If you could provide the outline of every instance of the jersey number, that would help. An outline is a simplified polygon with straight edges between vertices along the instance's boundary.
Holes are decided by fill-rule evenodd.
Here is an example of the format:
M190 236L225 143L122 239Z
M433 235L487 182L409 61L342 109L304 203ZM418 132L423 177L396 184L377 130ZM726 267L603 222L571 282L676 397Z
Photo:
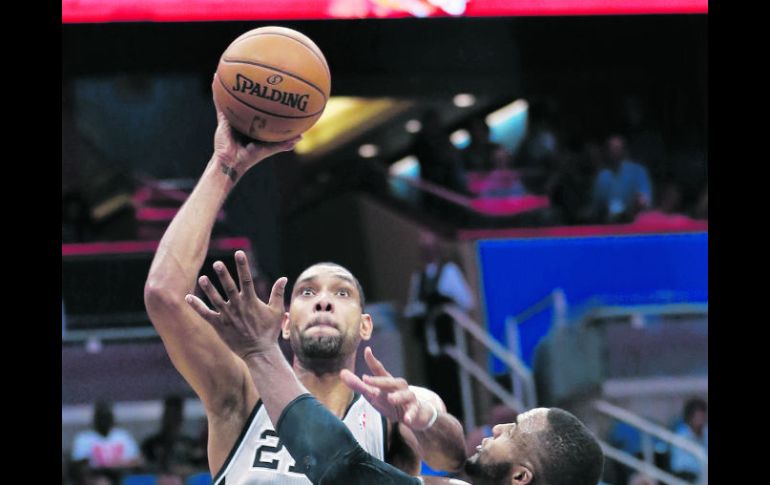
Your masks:
M260 436L260 439L264 440L270 437L276 438L275 445L264 444L258 447L255 454L254 467L265 468L274 470L278 469L281 460L278 458L273 458L268 461L267 459L263 460L262 457L263 452L267 453L278 454L284 447L275 431L270 429L265 429ZM288 453L284 456L287 456L291 463L288 471L295 473L302 473L299 467L297 467L295 462Z

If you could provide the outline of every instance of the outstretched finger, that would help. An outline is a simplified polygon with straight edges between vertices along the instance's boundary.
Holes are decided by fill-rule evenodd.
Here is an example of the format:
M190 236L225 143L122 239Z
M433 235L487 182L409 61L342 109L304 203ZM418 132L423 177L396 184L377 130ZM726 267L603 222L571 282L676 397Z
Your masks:
M408 384L406 380L402 378L397 378L386 376L371 376L365 375L363 380L368 385L379 388L381 391L392 392L404 390L408 390Z
M269 298L268 305L269 306L274 309L283 312L284 310L284 295L285 289L288 279L285 277L280 277L274 284Z
M365 360L368 366L372 373L376 376L380 376L393 377L387 370L384 366L373 354L371 349L368 345L365 349L364 354Z
M403 420L407 425L412 425L416 417L419 410L419 405L413 405L408 407L407 411L404 413Z
M256 297L250 268L249 267L248 259L244 251L240 250L235 252L236 265L240 283L241 291L248 298Z
M352 390L360 393L368 400L373 399L379 396L380 392L376 387L370 386L363 382L358 376L346 369L343 369L340 373L341 380Z
M235 282L223 262L217 261L212 265L229 299L233 299L236 295L237 297L239 291L237 286Z
M189 294L185 296L185 300L192 308L197 313L205 320L212 324L218 323L219 313L215 312L208 308L206 304L202 300L196 296Z
M206 275L200 277L198 281L201 288L208 298L214 308L215 309L221 312L225 307L226 303L225 302L217 290Z
M411 390L407 389L401 391L395 392L388 395L388 400L392 405L396 406L407 405L411 403L416 403L416 398Z

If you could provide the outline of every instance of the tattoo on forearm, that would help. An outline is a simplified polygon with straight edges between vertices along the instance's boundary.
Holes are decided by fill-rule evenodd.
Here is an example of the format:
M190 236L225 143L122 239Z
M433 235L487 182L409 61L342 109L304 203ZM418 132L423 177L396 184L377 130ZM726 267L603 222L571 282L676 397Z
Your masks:
M227 175L234 183L236 182L238 178L238 174L236 170L228 166L223 163L221 163L221 168L223 173Z

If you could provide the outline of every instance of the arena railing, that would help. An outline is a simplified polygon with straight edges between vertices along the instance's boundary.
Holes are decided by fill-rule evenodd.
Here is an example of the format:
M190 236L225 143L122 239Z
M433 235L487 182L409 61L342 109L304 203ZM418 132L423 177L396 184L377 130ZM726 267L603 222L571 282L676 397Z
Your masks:
M518 410L525 410L537 407L537 396L532 372L515 352L504 346L486 332L468 315L455 304L446 304L438 307L429 315L426 326L428 351L434 355L442 353L453 359L458 365L458 369L465 427L469 429L476 427L475 416L475 406L471 385L471 376L477 379L486 389L511 408ZM708 485L708 464L707 453L698 445L636 414L603 400L595 400L592 406L597 412L627 423L640 431L642 436L643 460L613 446L603 440L599 440L605 456L663 483L671 485L692 485L687 482L656 466L653 462L653 436L671 446L677 446L693 454L702 466L697 485ZM469 354L466 332L476 339L492 354L510 367L513 381L514 393L508 391L490 376L489 372L475 361ZM507 324L514 338L509 340L509 346L514 343L516 322L522 322L551 306L555 306L554 325L566 325L566 298L559 288L517 316L509 318ZM453 319L454 344L441 346L436 339L435 319L444 313Z
M471 375L475 378L504 403L515 409L527 409L535 407L537 401L534 381L532 373L520 359L486 332L461 309L453 304L446 304L438 307L429 315L426 326L428 351L434 355L445 353L458 363L460 384L465 426L469 429L475 427L475 405L471 388ZM483 344L486 349L510 367L511 371L521 383L521 394L515 394L508 391L491 377L487 371L470 357L466 332ZM438 346L435 330L435 319L442 314L448 315L453 319L454 345Z

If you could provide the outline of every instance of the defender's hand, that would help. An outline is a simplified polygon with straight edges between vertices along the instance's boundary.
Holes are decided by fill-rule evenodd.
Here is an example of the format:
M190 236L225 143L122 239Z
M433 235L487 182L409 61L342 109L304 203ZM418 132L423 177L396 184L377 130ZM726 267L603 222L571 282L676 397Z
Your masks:
M246 253L237 250L235 257L240 284L240 291L223 263L219 260L213 264L215 270L228 298L226 302L207 277L202 275L199 279L199 284L209 299L214 309L210 309L200 298L188 294L185 298L186 302L203 318L212 325L225 343L238 355L243 358L253 353L267 350L277 343L282 316L284 311L283 296L287 279L283 277L278 279L273 286L268 303L262 302L256 295Z
M394 378L373 354L370 347L365 347L364 357L373 376L364 375L362 380L347 369L341 371L340 376L345 384L355 391L359 392L381 413L387 418L394 422L401 422L415 431L421 431L429 427L434 420L435 406L419 399L404 378Z

